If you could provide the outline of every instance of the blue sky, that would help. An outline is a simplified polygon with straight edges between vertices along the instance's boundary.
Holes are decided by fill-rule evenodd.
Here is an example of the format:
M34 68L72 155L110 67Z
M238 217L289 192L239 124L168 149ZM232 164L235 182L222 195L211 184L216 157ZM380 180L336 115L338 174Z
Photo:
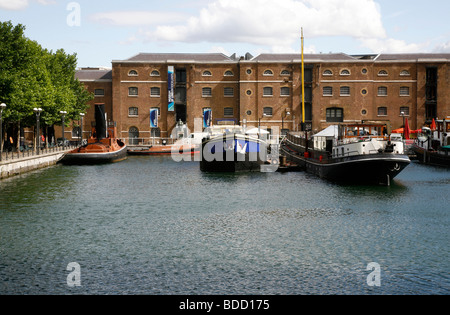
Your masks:
M70 53L77 53L79 67L100 66L110 67L112 60L126 59L140 52L220 52L230 55L234 53L243 56L247 51L255 56L261 53L285 53L300 52L300 27L304 28L306 53L344 52L350 54L373 53L419 53L450 52L450 23L447 18L450 11L450 1L446 0L290 0L174 0L170 1L118 0L82 0L74 1L52 0L0 0L0 20L24 24L26 28L26 36L39 42L43 47L53 50L61 48Z

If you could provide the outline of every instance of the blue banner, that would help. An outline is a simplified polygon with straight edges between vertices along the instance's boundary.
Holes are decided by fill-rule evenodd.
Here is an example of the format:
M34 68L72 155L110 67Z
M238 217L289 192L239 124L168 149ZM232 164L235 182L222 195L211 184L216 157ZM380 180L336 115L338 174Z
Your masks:
M156 108L154 109L150 109L150 127L153 128L158 128L158 111L160 111Z
M212 124L212 110L210 108L207 108L203 109L203 128L206 128L211 126Z
M175 111L175 106L174 89L175 79L174 66L168 66L168 111L171 112Z

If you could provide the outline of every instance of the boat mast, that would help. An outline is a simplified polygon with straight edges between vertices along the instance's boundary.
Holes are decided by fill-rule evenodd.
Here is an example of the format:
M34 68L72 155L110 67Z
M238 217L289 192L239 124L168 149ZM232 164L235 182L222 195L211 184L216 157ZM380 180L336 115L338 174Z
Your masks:
M305 125L305 89L304 70L304 43L303 28L301 28L301 58L302 66L301 64L302 70L301 68L302 74L301 73L302 78L302 125L306 130Z

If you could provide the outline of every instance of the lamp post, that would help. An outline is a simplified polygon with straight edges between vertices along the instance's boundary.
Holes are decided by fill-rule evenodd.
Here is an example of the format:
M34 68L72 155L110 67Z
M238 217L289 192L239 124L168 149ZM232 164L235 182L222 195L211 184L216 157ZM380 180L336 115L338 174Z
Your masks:
M80 146L84 145L83 144L83 120L85 115L84 113L80 113Z
M287 110L286 108L284 112L283 110L282 117L282 135L285 135L283 134L284 132L284 119L291 115L290 110L288 107Z
M2 113L5 108L6 108L6 104L2 103L0 105L0 161L2 161L3 147L3 134L2 117Z
M68 113L65 111L60 111L61 116L62 120L62 135L63 149L65 149L65 115Z
M35 112L36 116L36 154L39 155L40 151L40 115L42 111L42 109L40 108L34 108L33 111Z

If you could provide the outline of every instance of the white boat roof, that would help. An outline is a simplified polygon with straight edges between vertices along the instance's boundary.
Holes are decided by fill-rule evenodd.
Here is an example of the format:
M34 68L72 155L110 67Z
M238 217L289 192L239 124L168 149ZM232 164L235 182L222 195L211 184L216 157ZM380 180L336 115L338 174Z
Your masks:
M314 137L335 137L337 138L339 134L339 130L338 125L334 125L330 126L318 133L313 136Z

